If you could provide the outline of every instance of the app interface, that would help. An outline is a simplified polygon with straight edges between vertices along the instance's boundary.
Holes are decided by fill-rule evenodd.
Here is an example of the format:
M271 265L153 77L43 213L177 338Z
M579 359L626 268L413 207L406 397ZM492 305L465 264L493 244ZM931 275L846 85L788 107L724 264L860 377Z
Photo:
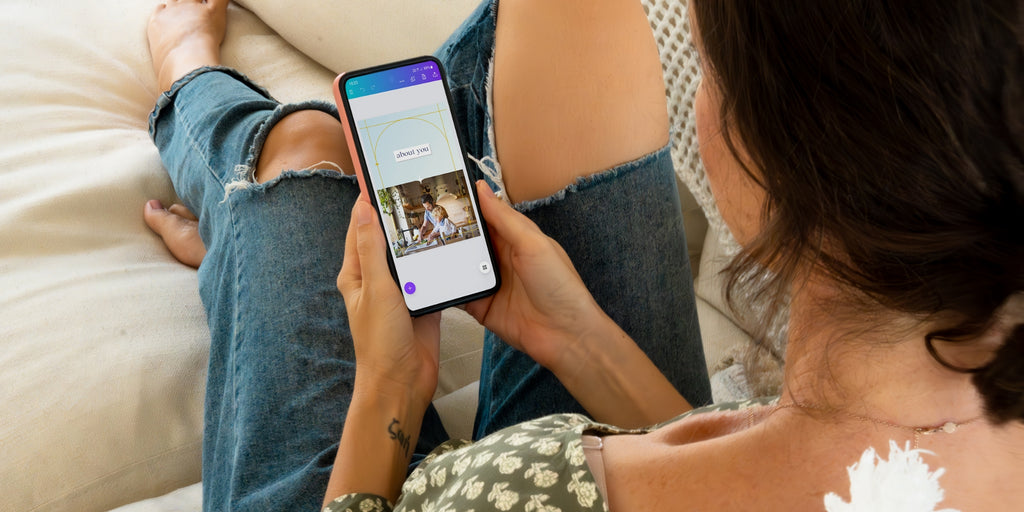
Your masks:
M477 207L449 108L441 74L435 62L426 61L346 79L343 83L369 178L367 186L375 195L399 280L408 308L417 310L493 288L496 280L483 231L477 217Z

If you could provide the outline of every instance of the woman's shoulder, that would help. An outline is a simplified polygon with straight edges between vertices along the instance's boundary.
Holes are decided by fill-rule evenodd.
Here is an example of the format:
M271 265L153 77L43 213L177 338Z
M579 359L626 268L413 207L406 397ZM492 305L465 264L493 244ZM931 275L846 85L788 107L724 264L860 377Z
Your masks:
M752 408L776 404L779 399L778 395L769 397L758 397L745 400L716 403L696 408L681 414L671 419L653 426L646 430L654 430L697 415L733 411L741 411Z
M579 439L583 432L591 430L625 432L631 431L595 422L582 414L567 414L550 415L514 425L495 432L477 441L459 440L451 440L442 444L424 459L420 467L434 466L455 461L454 467L460 475L469 455L474 460L470 467L481 467L497 453L515 453L517 457L529 459L550 457L566 450L573 440ZM415 470L413 475L421 471Z

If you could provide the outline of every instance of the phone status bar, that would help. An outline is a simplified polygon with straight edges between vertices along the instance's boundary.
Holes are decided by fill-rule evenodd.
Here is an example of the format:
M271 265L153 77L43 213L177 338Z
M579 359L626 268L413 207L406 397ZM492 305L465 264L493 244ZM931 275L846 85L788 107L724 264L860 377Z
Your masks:
M351 99L436 81L441 79L441 74L436 62L424 61L395 68L387 69L353 77L345 80L345 89L347 96Z

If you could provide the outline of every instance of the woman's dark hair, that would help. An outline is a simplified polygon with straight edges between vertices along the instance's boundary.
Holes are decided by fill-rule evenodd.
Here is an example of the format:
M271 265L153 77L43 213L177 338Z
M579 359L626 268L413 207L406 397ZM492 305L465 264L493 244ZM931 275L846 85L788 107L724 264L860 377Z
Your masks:
M805 262L812 262L865 306L880 307L940 322L940 328L926 336L930 352L947 367L932 342L973 340L996 324L997 310L1024 289L1024 30L1024 9L1020 0L938 0L923 2L880 0L809 1L692 0L709 72L714 74L721 99L722 131L734 155L745 154L753 165L746 172L765 189L764 229L729 267L729 291L756 267L770 268L774 277L759 293L770 298L781 297ZM990 417L999 422L1024 419L1024 329L1015 318L993 362L971 370Z

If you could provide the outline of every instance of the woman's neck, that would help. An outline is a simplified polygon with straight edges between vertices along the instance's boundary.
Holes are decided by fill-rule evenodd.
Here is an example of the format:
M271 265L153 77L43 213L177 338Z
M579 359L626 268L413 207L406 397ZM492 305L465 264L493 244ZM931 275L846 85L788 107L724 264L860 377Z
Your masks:
M882 314L854 322L844 314L836 314L828 299L835 294L827 285L810 283L802 286L792 300L782 404L791 402L839 411L908 427L928 427L950 422L961 423L977 418L983 413L982 402L968 374L956 372L943 366L930 355L925 344L925 337L930 329L928 324L894 314Z

